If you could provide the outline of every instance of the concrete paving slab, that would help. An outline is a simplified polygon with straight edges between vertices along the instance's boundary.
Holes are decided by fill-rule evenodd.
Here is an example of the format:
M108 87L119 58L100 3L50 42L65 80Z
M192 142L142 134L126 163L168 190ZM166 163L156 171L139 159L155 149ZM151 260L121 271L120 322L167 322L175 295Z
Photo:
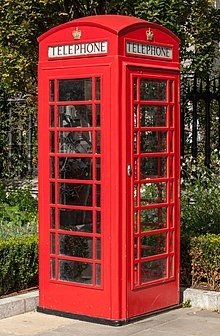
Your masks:
M216 336L220 336L220 314L213 312L205 311L195 308L187 308L183 309L178 309L152 316L140 321L121 327L114 327L97 324L64 318L35 312L31 312L11 317L6 319L0 320L0 336L119 336L192 336L208 336L206 335Z

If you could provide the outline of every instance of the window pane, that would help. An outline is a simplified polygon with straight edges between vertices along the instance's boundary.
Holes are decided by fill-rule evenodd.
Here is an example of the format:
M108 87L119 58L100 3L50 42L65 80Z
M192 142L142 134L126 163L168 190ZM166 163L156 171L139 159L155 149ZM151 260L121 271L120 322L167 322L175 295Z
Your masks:
M92 127L92 106L90 105L70 105L66 106L59 106L59 127Z
M96 206L99 207L101 206L101 185L96 185Z
M143 105L145 106L141 106L140 112L141 126L144 127L165 127L166 125L166 107L164 106L155 106Z
M88 258L92 258L92 250L93 252L92 243L92 238L78 236L64 235L59 235L60 251L59 250L60 255L75 256L75 257Z
M60 204L70 205L74 205L91 206L92 204L92 185L84 184L76 184L64 183L60 183Z
M88 284L92 284L92 264L81 262L73 261L61 260L59 263L60 268L60 272L59 279L62 280L73 282Z
M167 277L166 276L166 266L167 260L165 259L158 259L160 260L149 261L141 263L141 283L145 283L151 281L163 278Z
M50 183L50 203L54 204L55 202L55 183Z
M96 105L96 127L100 127L101 125L101 114L100 105L98 105L100 104Z
M101 240L102 239L98 238L96 240L96 259L101 259Z
M49 101L52 102L54 101L55 95L55 87L54 80L50 80L49 83Z
M55 136L54 132L50 132L50 152L53 153L55 152Z
M152 178L162 177L166 177L167 173L166 174L167 162L166 157L147 157L139 159L141 160L140 171L141 175L141 179Z
M65 209L60 209L59 212L60 229L65 230L75 231L88 232L92 232L93 225L92 216L92 211L75 210Z
M54 127L55 125L55 111L54 106L50 106L50 127Z
M96 160L96 180L99 181L101 180L101 160L102 159L98 158Z
M96 78L96 98L94 99L99 100L100 100L100 78Z
M162 80L161 80L141 79L140 86L140 99L143 100L151 100L162 101L166 100L166 81Z
M98 211L96 213L96 233L101 233L101 213L102 212Z
M167 243L166 234L164 233L161 234L153 235L146 236L141 238L141 257L146 257L159 254L166 253L166 241Z
M62 153L91 153L92 151L92 132L59 132L59 152Z
M55 279L56 277L56 267L55 260L56 259L52 258L50 260L50 279Z
M141 132L141 151L142 153L147 152L166 152L167 148L167 132L153 131L144 131L146 132Z
M92 79L90 78L86 78L84 79L73 79L59 80L59 101L78 101L91 100L92 98Z
M92 178L92 159L90 158L59 158L59 178L66 179L91 180Z
M141 184L140 188L141 198L141 205L145 205L153 203L162 203L166 202L167 196L166 198L167 192L166 193L167 186L165 182L160 182L162 183L151 183Z
M54 157L50 157L50 178L54 178L55 176L55 158Z
M55 208L51 208L50 211L50 228L53 229L55 228Z
M151 230L160 229L165 228L167 225L167 208L163 207L161 208L155 208L143 210L140 211L140 213L141 219L140 217L141 225L141 231L143 232Z
M50 252L51 254L55 254L55 235L56 234L52 233L50 235Z
M96 264L96 285L100 286L101 284L101 265L100 264Z

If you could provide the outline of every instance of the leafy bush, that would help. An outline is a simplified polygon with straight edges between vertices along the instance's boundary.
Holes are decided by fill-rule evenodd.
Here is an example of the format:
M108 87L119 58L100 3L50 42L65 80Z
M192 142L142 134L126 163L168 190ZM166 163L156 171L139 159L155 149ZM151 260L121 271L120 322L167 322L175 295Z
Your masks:
M9 293L30 287L35 286L38 280L38 250L37 235L31 235L29 236L16 237L7 239L0 239L0 295L4 295Z
M0 237L4 238L22 235L25 234L37 233L37 202L31 194L30 188L18 188L15 190L8 190L0 183Z
M208 234L207 235L203 235L199 237L195 237L191 239L190 246L190 255L192 259L192 287L204 287L211 290L220 290L220 235Z

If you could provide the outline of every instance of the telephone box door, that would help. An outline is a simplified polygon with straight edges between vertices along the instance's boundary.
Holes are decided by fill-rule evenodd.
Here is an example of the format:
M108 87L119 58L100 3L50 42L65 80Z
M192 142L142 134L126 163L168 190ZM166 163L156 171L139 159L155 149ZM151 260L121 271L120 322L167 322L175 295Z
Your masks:
M178 76L173 73L163 73L156 71L138 71L134 69L127 72L127 79L129 83L128 100L130 115L130 131L128 135L130 139L130 150L128 154L128 161L131 165L131 172L127 178L130 197L128 208L128 219L130 235L131 252L128 262L128 271L130 287L128 289L128 316L135 316L178 304L179 257L178 253L179 245L179 201L178 194L179 172L179 133Z
M39 102L41 114L39 118L39 144L40 148L39 169L44 172L40 176L39 192L41 193L40 214L40 289L40 307L45 308L106 318L111 318L110 303L110 260L108 241L110 227L109 222L109 167L109 112L110 100L108 86L109 80L109 70L108 66L91 67L50 70L45 70L44 76L39 78L39 88L41 96L46 97Z

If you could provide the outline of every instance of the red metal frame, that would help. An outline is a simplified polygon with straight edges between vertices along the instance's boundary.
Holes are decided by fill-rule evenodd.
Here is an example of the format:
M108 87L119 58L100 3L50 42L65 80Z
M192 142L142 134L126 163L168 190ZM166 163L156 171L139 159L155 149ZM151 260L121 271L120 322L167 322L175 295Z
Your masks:
M131 17L109 15L78 19L54 28L40 37L39 82L39 177L40 301L39 306L43 309L68 313L113 321L125 321L130 318L177 304L179 300L179 177L179 79L178 38L164 27ZM48 58L48 47L72 44L96 42L105 40L109 47L105 54L97 55L83 55ZM78 80L91 78L91 96L80 100L71 98L59 98L58 84L63 80ZM165 59L152 56L134 55L126 52L127 41L172 48L172 57ZM140 96L140 80L166 81L166 100L143 100ZM140 196L140 185L147 185L151 183L165 183L167 187L165 203L161 202L162 190L156 188L160 202L141 205ZM156 270L151 281L141 281L141 262L156 262L166 260L166 275L158 277ZM89 163L88 178L65 175L59 168L64 162L75 163L74 159ZM86 230L74 229L74 222L69 229L60 222L62 215L71 215L75 222L82 220L69 211L73 210L84 211L83 216L94 224ZM90 122L68 126L59 121L62 116L69 117L68 111L82 109L86 104ZM71 190L71 186L87 189L88 203L65 204L66 195L63 191L69 190L70 196L76 188ZM88 283L81 278L65 279L68 267L74 272L73 261L90 264L91 268L84 276ZM144 231L140 232L141 210L153 210L159 219L150 224L153 230ZM91 139L92 144L86 152L67 152L70 140L64 140L69 139ZM140 124L142 106L149 107L156 106L155 126ZM141 132L145 132L142 141L149 141L148 132L156 132L156 150L140 152ZM153 250L149 256L149 236L164 247L159 251ZM74 252L74 246L82 241L87 246L88 254L81 252ZM143 165L154 168L154 176L147 172L142 177L140 164L141 160ZM101 97L96 96L96 77L101 79ZM96 217L101 210L101 232L96 230ZM77 27L82 33L80 40L73 40L73 32ZM154 33L153 41L146 41L146 32L150 28ZM101 107L101 125L96 123L97 106ZM101 152L97 151L96 142L99 131L101 135ZM166 111L166 124L161 121L161 113L163 106ZM138 204L134 204L134 185L138 186L137 190ZM137 153L133 152L134 132L137 133L136 145ZM95 196L101 185L101 205ZM161 209L167 209L166 224L161 224L164 215ZM101 165L101 179L97 177L96 165ZM96 267L101 267L101 281L96 274ZM132 176L127 175L127 166L131 164ZM134 97L133 86L136 82L137 97ZM134 211L137 212L137 223L134 225ZM141 242L145 239L148 245L141 248ZM134 125L134 105L136 109L136 124ZM101 241L101 257L97 253ZM162 152L163 140L167 147ZM166 168L162 159L166 159ZM93 275L89 279L89 272Z

